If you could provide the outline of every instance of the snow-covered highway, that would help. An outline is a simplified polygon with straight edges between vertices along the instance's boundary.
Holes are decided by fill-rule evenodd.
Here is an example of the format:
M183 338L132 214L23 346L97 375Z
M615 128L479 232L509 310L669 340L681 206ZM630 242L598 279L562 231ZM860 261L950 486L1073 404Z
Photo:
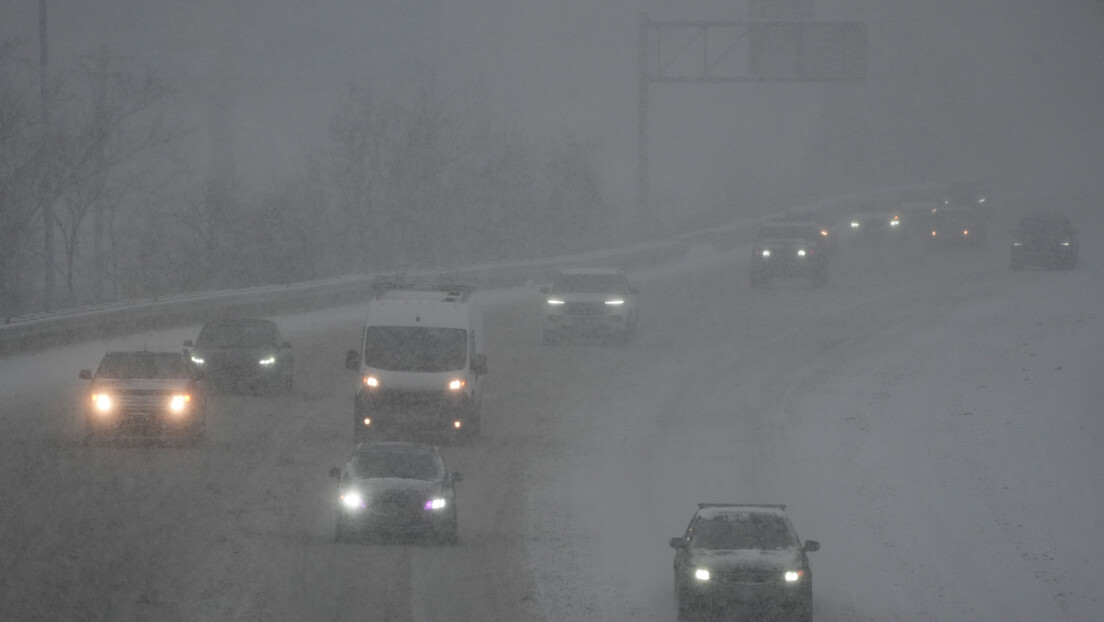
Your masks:
M289 397L213 396L207 441L196 448L79 445L80 368L94 367L105 348L147 342L175 346L198 332L196 326L0 359L0 620L674 620L670 538L681 533L697 501L786 503L801 537L821 540L822 550L811 555L817 621L1099 620L1104 569L1104 427L1100 373L1104 366L1102 263L1086 251L1079 270L1010 272L1005 242L998 234L985 251L929 253L911 242L902 247L840 248L827 289L781 280L765 291L748 287L746 253L695 249L684 263L633 274L641 288L641 336L635 346L539 345L539 296L534 288L485 293L490 365L483 437L471 445L445 446L446 459L466 477L459 488L460 544L455 547L334 543L335 489L326 471L344 460L351 447L351 399L356 380L341 364L360 331L361 305L276 319L297 351L296 391Z

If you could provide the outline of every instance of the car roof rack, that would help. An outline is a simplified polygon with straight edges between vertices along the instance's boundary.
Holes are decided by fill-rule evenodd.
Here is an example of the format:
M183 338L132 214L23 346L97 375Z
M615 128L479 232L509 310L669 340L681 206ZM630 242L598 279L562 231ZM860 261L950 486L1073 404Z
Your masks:
M394 276L382 277L373 280L371 285L374 298L378 299L384 296L387 292L397 290L427 292L442 292L444 302L464 302L468 300L476 288L470 284L457 282L447 276L418 278L399 274Z
M775 508L785 511L786 507L786 504L764 504L742 503L698 503L697 505L698 509L701 509L715 507L752 507Z

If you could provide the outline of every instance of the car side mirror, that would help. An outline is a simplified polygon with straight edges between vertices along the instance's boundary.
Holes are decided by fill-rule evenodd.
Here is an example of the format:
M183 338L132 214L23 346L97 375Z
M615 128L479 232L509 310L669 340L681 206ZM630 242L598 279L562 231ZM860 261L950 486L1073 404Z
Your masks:
M360 356L356 350L349 350L346 355L345 366L347 369L355 371L359 369L360 361Z
M686 548L686 542L685 538L681 537L670 538L669 545L670 547L676 549L681 549Z
M336 467L332 467L329 471L329 477L335 479L340 479L341 475L341 470Z
M91 370L87 369L83 369L79 371L79 379L92 380L92 375Z
M183 342L183 346L186 347L190 347L188 348L194 347L194 342L190 339L188 339Z
M463 481L463 476L461 472L454 472L450 475L453 483L458 483Z
M472 354L470 367L473 372L478 375L486 375L488 371L487 355L483 353Z
M803 547L806 552L812 552L820 550L820 542L813 540L806 540Z
M547 294L550 293L550 287L548 286L542 286L539 288L539 292L543 294Z

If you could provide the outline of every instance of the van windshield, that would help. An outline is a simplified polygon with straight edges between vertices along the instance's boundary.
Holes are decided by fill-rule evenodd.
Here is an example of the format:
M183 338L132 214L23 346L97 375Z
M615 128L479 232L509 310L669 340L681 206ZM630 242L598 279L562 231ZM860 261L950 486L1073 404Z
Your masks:
M467 330L456 328L374 326L367 328L365 337L364 360L365 365L372 368L389 371L428 372L444 372L462 369L467 361Z

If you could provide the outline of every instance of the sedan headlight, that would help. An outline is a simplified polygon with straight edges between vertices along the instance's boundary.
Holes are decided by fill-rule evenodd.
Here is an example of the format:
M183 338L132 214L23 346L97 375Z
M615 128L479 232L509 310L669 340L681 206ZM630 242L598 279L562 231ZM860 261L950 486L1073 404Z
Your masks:
M381 385L380 381L377 377L372 375L368 375L363 378L363 383L367 388L372 389L376 389Z
M93 405L96 410L102 413L110 412L113 408L113 401L112 396L108 394L101 393L91 395Z
M806 255L806 250L804 249L798 249L796 254L800 257L805 257Z
M344 506L349 509L361 509L366 507L365 501L363 495L358 491L352 489L341 494L341 501Z
M851 228L859 228L861 225L861 223L857 221L853 221L849 224Z
M790 583L796 582L802 579L804 574L804 570L799 570L797 571L786 571L783 576L785 582Z
M190 395L186 394L177 394L179 395L174 395L170 398L169 405L170 411L178 413L184 411L190 402Z
M606 300L605 303L606 305L617 306L623 305L625 301L622 299L612 299L610 300Z
M190 356L191 362L196 365L201 366L205 364L205 359L200 356L194 354Z
M555 306L564 305L565 301L561 299L551 298L547 300L547 304L550 305Z
M761 252L761 256L764 257L770 257L771 253L770 249L763 249Z
M705 582L710 580L711 576L710 571L704 568L697 568L694 572L694 577L699 581Z
M1022 247L1023 245L1024 244L1020 241L1014 241L1013 244L1014 247Z
M432 510L435 511L444 509L446 507L447 503L446 499L440 497L436 497L427 500L425 504L424 509L428 511Z
M263 367L268 367L274 365L276 362L276 356L272 355L266 357L259 360L258 364Z
M1068 247L1071 245L1070 241L1066 240L1068 241L1063 241L1059 244L1064 247Z

